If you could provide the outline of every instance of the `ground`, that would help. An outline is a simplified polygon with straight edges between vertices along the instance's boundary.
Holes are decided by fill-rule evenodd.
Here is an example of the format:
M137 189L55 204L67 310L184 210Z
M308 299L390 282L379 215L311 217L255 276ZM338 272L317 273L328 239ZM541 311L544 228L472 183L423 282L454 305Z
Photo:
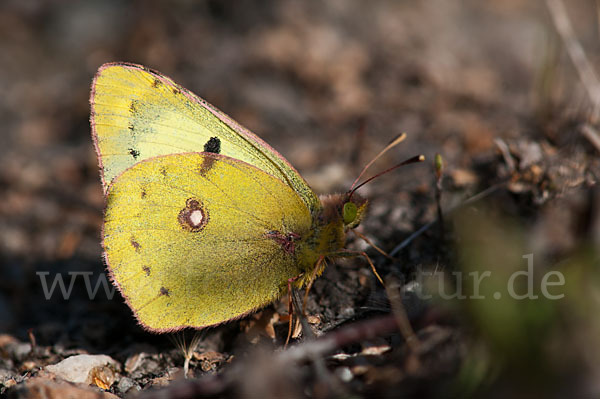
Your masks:
M488 2L431 0L417 2L341 0L330 1L78 2L23 2L12 0L0 5L0 199L0 393L19 398L76 396L259 397L383 397L598 396L600 367L599 281L600 213L600 142L598 128L598 22L595 2L580 0L566 2L518 0ZM295 166L318 194L346 191L365 164L393 138L405 131L408 139L382 157L368 175L422 153L427 161L384 174L359 192L369 200L369 212L357 230L394 258L387 258L351 233L347 242L351 250L366 250L387 286L385 290L362 257L330 263L310 292L303 329L297 328L289 348L283 349L288 326L286 298L246 318L199 332L199 345L190 353L188 379L183 379L184 351L175 342L191 342L194 333L153 335L140 328L118 292L112 297L101 287L91 299L88 288L105 278L101 241L104 200L89 125L89 93L92 77L100 64L113 61L136 62L160 71L218 107L267 141ZM78 383L49 366L81 354L110 356L78 359L101 361ZM566 50L580 44L593 69ZM558 24L549 11L572 22L572 36ZM71 291L63 299L57 275ZM435 171L435 156L439 153L444 167Z

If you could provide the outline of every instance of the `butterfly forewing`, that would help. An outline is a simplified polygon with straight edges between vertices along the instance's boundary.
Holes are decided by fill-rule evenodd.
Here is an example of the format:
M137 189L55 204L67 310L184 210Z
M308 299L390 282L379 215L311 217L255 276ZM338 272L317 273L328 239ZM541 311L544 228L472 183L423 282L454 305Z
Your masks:
M217 153L246 162L281 180L291 187L303 201L313 215L321 207L318 198L294 168L275 150L259 138L208 103L161 74L137 65L119 63L105 65L100 68L93 82L91 100L91 117L93 136L100 163L105 193L112 180L134 164L153 157L175 153L196 152Z

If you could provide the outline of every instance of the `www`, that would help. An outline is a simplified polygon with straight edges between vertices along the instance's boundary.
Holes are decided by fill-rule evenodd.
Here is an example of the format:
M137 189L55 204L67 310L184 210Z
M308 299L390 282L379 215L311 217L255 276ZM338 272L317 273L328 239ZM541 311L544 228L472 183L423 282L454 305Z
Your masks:
M96 296L99 290L100 286L102 286L106 295L106 296L111 301L116 290L108 281L104 273L100 274L93 289L90 279L94 272L70 272L66 273L70 276L68 290L64 282L62 274L56 274L49 289L47 277L51 272L36 272L40 279L45 299L48 300L52 297L57 286L58 285L64 300L68 300L72 292L76 280L78 276L82 276L84 280L85 285L89 299L93 300Z

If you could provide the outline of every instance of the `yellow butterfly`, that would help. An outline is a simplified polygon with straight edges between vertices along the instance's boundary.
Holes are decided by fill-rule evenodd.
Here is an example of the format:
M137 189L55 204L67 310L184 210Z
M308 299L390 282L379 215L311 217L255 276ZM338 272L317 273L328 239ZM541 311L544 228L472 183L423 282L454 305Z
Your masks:
M343 250L347 230L359 225L368 203L353 192L319 198L287 160L261 139L203 100L163 75L142 66L123 63L112 63L101 66L94 78L90 100L92 134L99 161L106 205L103 239L104 255L111 277L142 326L152 332L167 332L189 327L198 328L215 325L243 316L272 302L286 292L291 284L297 287L306 286L322 273L326 260L347 254Z

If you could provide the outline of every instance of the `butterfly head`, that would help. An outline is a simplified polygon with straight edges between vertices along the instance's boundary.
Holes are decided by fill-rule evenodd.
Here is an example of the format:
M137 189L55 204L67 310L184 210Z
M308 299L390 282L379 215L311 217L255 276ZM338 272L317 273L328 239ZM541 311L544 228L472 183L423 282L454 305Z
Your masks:
M357 227L360 223L366 212L368 201L364 198L357 194L344 193L346 194L338 194L322 196L321 201L323 205L323 210L320 219L323 224L328 224L333 222L337 224L341 222L345 230Z
M360 223L366 209L367 204L367 200L356 193L358 189L371 181L401 166L417 162L421 162L425 159L423 155L418 155L396 165L367 179L359 184L359 180L371 164L380 156L388 150L404 139L405 135L401 135L400 137L393 141L377 156L367 165L356 179L348 192L340 197L338 198L341 204L341 216L345 228L349 229L357 227Z
M351 196L349 194L345 194L341 211L342 219L345 227L351 229L357 227L360 223L365 213L367 206L367 200L355 194Z

